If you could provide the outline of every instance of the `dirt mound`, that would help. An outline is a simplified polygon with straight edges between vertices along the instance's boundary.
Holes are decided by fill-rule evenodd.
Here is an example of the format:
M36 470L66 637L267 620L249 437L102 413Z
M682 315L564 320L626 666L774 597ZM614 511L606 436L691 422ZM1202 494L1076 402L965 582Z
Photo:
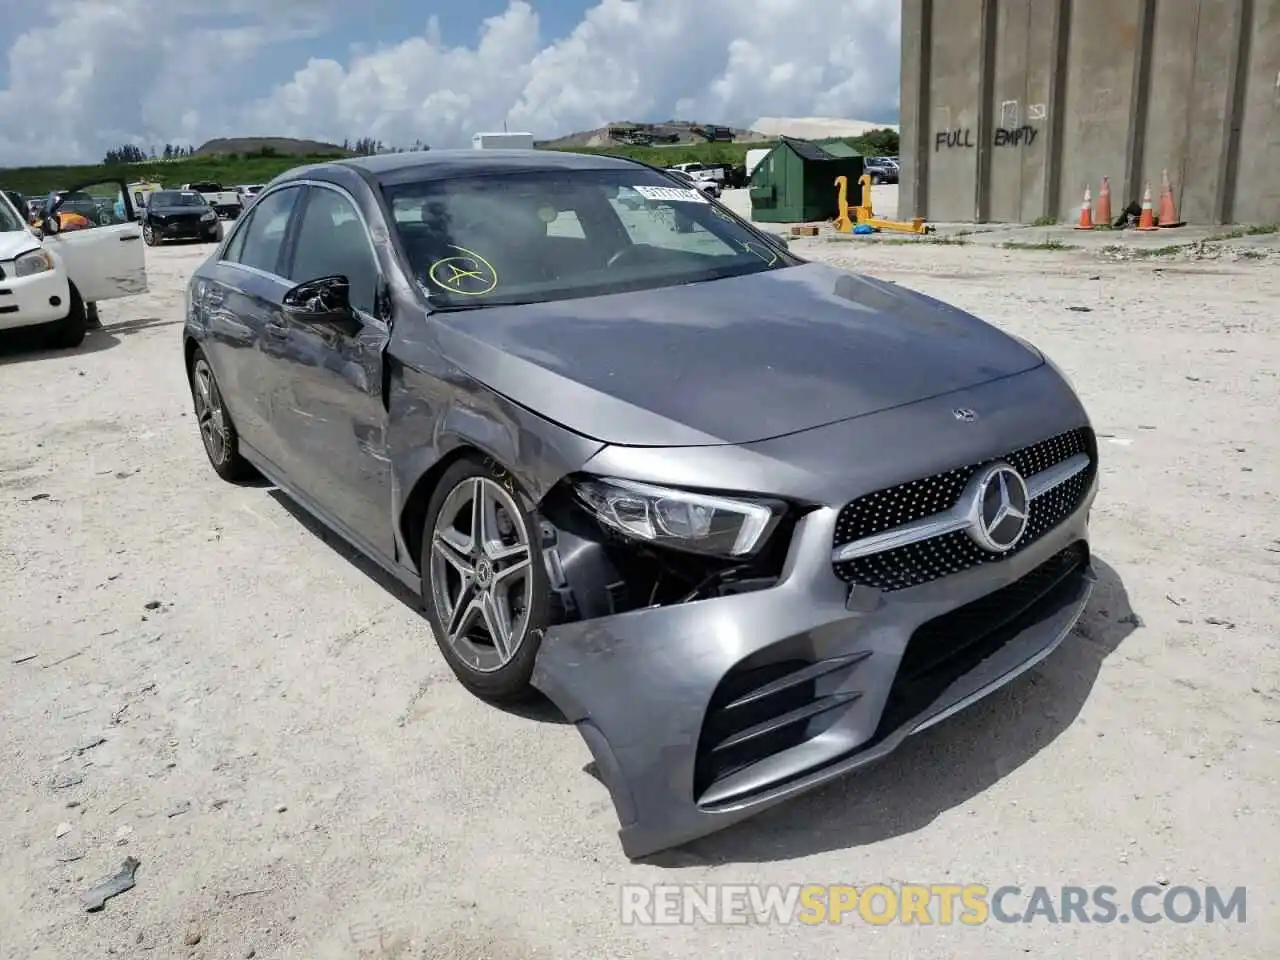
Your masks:
M302 156L318 154L341 154L349 152L337 145L319 141L280 137L251 137L247 138L217 138L206 142L197 149L196 155L225 154L258 154L266 149L282 156Z

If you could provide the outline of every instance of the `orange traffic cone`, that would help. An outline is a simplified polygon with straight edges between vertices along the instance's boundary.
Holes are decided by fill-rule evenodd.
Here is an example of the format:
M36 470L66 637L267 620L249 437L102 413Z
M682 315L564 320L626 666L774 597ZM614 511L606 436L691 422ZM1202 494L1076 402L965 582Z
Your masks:
M1176 227L1183 226L1184 222L1179 219L1173 195L1173 191L1167 170L1162 170L1162 189L1159 212L1159 227Z
M1111 226L1112 222L1111 194L1109 184L1109 178L1105 176L1101 178L1101 185L1098 197L1095 220L1099 226Z
M1143 231L1151 231L1159 229L1155 226L1150 184L1147 184L1143 199L1142 209L1137 229Z
M1075 229L1080 230L1093 230L1095 226L1092 213L1092 197L1090 187L1086 186L1080 214L1079 221Z

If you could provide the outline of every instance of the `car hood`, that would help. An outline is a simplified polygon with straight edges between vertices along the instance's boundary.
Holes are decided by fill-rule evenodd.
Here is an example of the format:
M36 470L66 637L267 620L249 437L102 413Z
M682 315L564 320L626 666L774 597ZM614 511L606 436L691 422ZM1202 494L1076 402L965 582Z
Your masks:
M443 350L462 370L509 399L590 438L619 445L660 446L745 443L781 436L960 390L1035 368L1044 359L1027 346L962 310L890 283L810 263L746 276L660 289L556 302L432 314Z
M27 230L0 231L0 260L12 260L21 254L40 247L42 242Z
M160 206L151 206L147 208L148 212L163 215L188 214L201 215L211 210L207 207L199 207L188 205L162 205Z

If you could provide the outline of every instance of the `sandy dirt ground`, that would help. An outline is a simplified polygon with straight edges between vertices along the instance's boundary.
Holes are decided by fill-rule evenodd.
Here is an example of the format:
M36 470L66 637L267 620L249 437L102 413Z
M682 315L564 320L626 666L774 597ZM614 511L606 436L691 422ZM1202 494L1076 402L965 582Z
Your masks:
M507 713L471 698L451 678L412 602L268 487L229 487L209 469L192 419L180 356L181 285L208 247L148 250L151 294L102 306L104 325L76 351L51 355L14 342L0 349L0 867L0 958L155 957L444 960L732 958L1272 958L1279 956L1280 710L1280 268L1276 261L1118 262L1079 253L802 241L797 250L943 297L1039 344L1070 374L1095 419L1104 465L1093 525L1101 584L1079 628L1048 661L972 709L912 739L886 763L724 832L639 865L623 859L606 790L583 770L591 757L576 732L548 710ZM900 925L630 926L620 923L621 884L907 883L1115 886L1121 898L1147 884L1248 887L1245 923ZM132 855L140 861L135 888L87 914L77 896Z

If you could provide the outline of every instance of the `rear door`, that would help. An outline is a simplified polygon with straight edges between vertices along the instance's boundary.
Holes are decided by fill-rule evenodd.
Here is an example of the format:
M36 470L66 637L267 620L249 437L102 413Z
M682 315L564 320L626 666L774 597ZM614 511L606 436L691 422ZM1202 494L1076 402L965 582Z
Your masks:
M283 295L292 285L284 275L283 258L288 231L304 187L284 186L263 197L250 216L240 222L209 274L204 290L197 290L209 328L205 350L219 384L228 411L242 439L260 455L278 467L283 466L279 440L273 428L271 410L279 389L276 359L286 344L275 332L281 324Z
M124 181L109 180L73 187L66 195L78 198L63 210L67 213L67 229L45 238L46 245L61 256L69 276L85 302L89 303L148 292L144 246L140 226L135 219L133 203Z

